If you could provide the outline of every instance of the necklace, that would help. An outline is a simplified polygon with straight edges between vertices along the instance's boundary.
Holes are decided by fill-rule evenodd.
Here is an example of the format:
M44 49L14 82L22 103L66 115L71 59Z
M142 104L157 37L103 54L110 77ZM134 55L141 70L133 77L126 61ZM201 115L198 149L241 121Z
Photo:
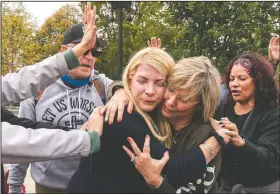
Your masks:
M182 125L179 130L175 135L176 136L172 137L172 141L175 145L177 143L176 140L176 138L178 135L182 130L184 128L189 124L189 122L187 123Z

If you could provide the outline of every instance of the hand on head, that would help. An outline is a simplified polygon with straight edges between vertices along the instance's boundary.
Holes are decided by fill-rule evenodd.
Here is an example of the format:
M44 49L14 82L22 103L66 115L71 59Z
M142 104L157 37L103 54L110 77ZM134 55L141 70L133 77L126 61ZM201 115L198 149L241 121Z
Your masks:
M152 37L150 42L149 40L147 41L148 47L152 47L161 49L161 39L159 38L157 39L156 37Z

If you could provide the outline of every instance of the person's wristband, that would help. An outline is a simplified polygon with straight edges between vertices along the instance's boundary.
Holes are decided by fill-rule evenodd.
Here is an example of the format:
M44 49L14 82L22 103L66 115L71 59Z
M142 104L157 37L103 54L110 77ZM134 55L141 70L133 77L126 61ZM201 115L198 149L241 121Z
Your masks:
M210 132L210 136L214 136L215 138L221 146L223 149L226 145L225 142L222 136L220 136L217 132L213 130L213 131Z
M155 187L149 184L148 185L150 188L154 189L158 189L162 184L164 180L164 177L161 176L161 180L159 184L160 185L158 185Z

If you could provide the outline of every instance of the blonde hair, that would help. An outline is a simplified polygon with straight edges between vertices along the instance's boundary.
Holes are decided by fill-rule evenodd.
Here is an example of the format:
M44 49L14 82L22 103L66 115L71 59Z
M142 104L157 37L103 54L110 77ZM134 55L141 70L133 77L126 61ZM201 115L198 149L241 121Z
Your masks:
M177 63L173 69L170 76L168 80L168 83L173 89L188 90L184 96L182 100L189 100L195 97L200 97L199 101L201 102L202 106L202 117L205 122L211 117L213 117L220 97L221 91L221 78L219 72L211 63L210 59L203 56L194 57L183 59L177 62Z
M149 128L151 132L159 141L164 142L167 147L171 148L171 135L170 126L168 122L162 115L159 109L157 107L155 117L153 121L148 113L142 111L136 103L132 96L131 92L129 88L129 76L133 75L137 70L139 66L144 64L152 66L154 68L167 77L169 76L171 71L175 64L174 60L169 54L162 50L157 48L148 47L148 48L143 49L136 53L131 59L125 69L123 73L123 78L122 76L125 91L133 102L135 108L138 113L143 117Z

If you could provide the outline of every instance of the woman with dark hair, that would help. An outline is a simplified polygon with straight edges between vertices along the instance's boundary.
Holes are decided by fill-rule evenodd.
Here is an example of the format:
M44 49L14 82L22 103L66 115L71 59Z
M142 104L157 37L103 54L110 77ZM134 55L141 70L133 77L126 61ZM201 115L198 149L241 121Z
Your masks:
M253 53L244 54L233 59L227 69L224 76L225 82L229 91L227 98L220 106L217 111L215 117L220 120L216 122L211 122L214 129L224 128L230 130L227 134L230 135L230 142L223 151L223 160L221 178L221 192L224 193L279 193L279 156L280 152L279 145L279 106L278 102L279 94L275 85L273 66L261 55Z

